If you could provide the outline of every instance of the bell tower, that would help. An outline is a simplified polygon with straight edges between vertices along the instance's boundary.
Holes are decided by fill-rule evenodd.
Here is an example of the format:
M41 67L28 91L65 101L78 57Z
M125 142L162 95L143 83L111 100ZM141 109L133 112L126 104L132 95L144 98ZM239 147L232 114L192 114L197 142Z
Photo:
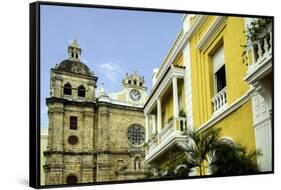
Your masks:
M85 64L80 61L80 57L82 51L76 39L68 46L68 59L64 60L51 69L50 90L50 97L45 100L48 107L48 116L49 120L47 149L44 153L46 160L44 167L46 178L45 184L48 185L63 184L86 183L90 183L94 181L94 163L95 163L93 154L94 150L94 127L95 120L94 109L96 102L95 93L97 78L93 72Z
M68 48L68 58L69 60L80 61L81 52L81 48L80 48L76 39L72 42L72 43Z
M131 74L126 73L126 75L122 82L122 88L127 91L127 101L132 103L135 104L144 104L146 100L147 96L146 90L144 77L139 75L137 72L138 71L135 71Z

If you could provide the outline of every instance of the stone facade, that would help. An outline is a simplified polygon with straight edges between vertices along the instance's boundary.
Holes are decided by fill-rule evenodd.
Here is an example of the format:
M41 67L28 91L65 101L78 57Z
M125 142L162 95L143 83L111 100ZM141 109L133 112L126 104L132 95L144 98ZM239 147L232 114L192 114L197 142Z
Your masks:
M140 179L145 177L143 161L144 161L144 136L141 132L142 127L145 126L145 120L142 108L145 98L147 98L143 77L136 78L137 74L125 76L124 82L129 78L140 79L140 81L134 82L129 85L123 83L123 98L114 99L114 95L109 94L108 96L102 88L99 97L95 96L97 77L90 70L87 66L80 61L81 50L75 40L68 48L68 59L63 61L58 65L51 69L50 97L46 101L48 108L49 125L48 130L48 141L46 150L44 154L46 161L44 165L45 179L45 185L54 185L80 183L87 183L124 180L131 180ZM128 129L135 126L137 137L134 136L138 144L131 143L128 137L129 133ZM132 96L129 102L130 92L133 89L139 89Z

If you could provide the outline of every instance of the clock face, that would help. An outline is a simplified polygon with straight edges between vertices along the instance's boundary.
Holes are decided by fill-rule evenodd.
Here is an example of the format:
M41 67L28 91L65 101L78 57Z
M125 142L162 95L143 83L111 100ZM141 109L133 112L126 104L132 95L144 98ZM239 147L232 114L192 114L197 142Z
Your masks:
M141 98L141 94L138 90L134 89L130 91L130 98L134 101L139 101Z

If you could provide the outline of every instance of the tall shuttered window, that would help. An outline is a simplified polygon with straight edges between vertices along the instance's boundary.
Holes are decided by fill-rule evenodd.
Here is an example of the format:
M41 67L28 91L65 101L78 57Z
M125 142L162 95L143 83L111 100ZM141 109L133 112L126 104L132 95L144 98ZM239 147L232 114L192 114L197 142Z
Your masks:
M215 94L218 93L226 87L226 80L225 67L224 54L224 50L223 46L221 47L220 47L214 55L213 58L213 65L215 89Z
M77 129L78 124L78 120L76 116L70 116L70 129L75 130Z

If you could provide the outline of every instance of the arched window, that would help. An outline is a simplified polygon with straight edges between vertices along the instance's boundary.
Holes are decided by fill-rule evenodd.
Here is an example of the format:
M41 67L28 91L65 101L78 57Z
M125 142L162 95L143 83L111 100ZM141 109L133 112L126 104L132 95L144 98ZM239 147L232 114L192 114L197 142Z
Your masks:
M76 184L78 180L76 176L74 175L69 175L66 180L66 183L69 184Z
M68 83L67 82L64 86L64 94L67 95L71 95L72 93L72 88L70 84Z
M137 171L141 169L141 165L140 158L138 157L136 157L134 161L134 170L135 170Z
M82 85L78 87L78 96L81 97L85 97L85 87Z

